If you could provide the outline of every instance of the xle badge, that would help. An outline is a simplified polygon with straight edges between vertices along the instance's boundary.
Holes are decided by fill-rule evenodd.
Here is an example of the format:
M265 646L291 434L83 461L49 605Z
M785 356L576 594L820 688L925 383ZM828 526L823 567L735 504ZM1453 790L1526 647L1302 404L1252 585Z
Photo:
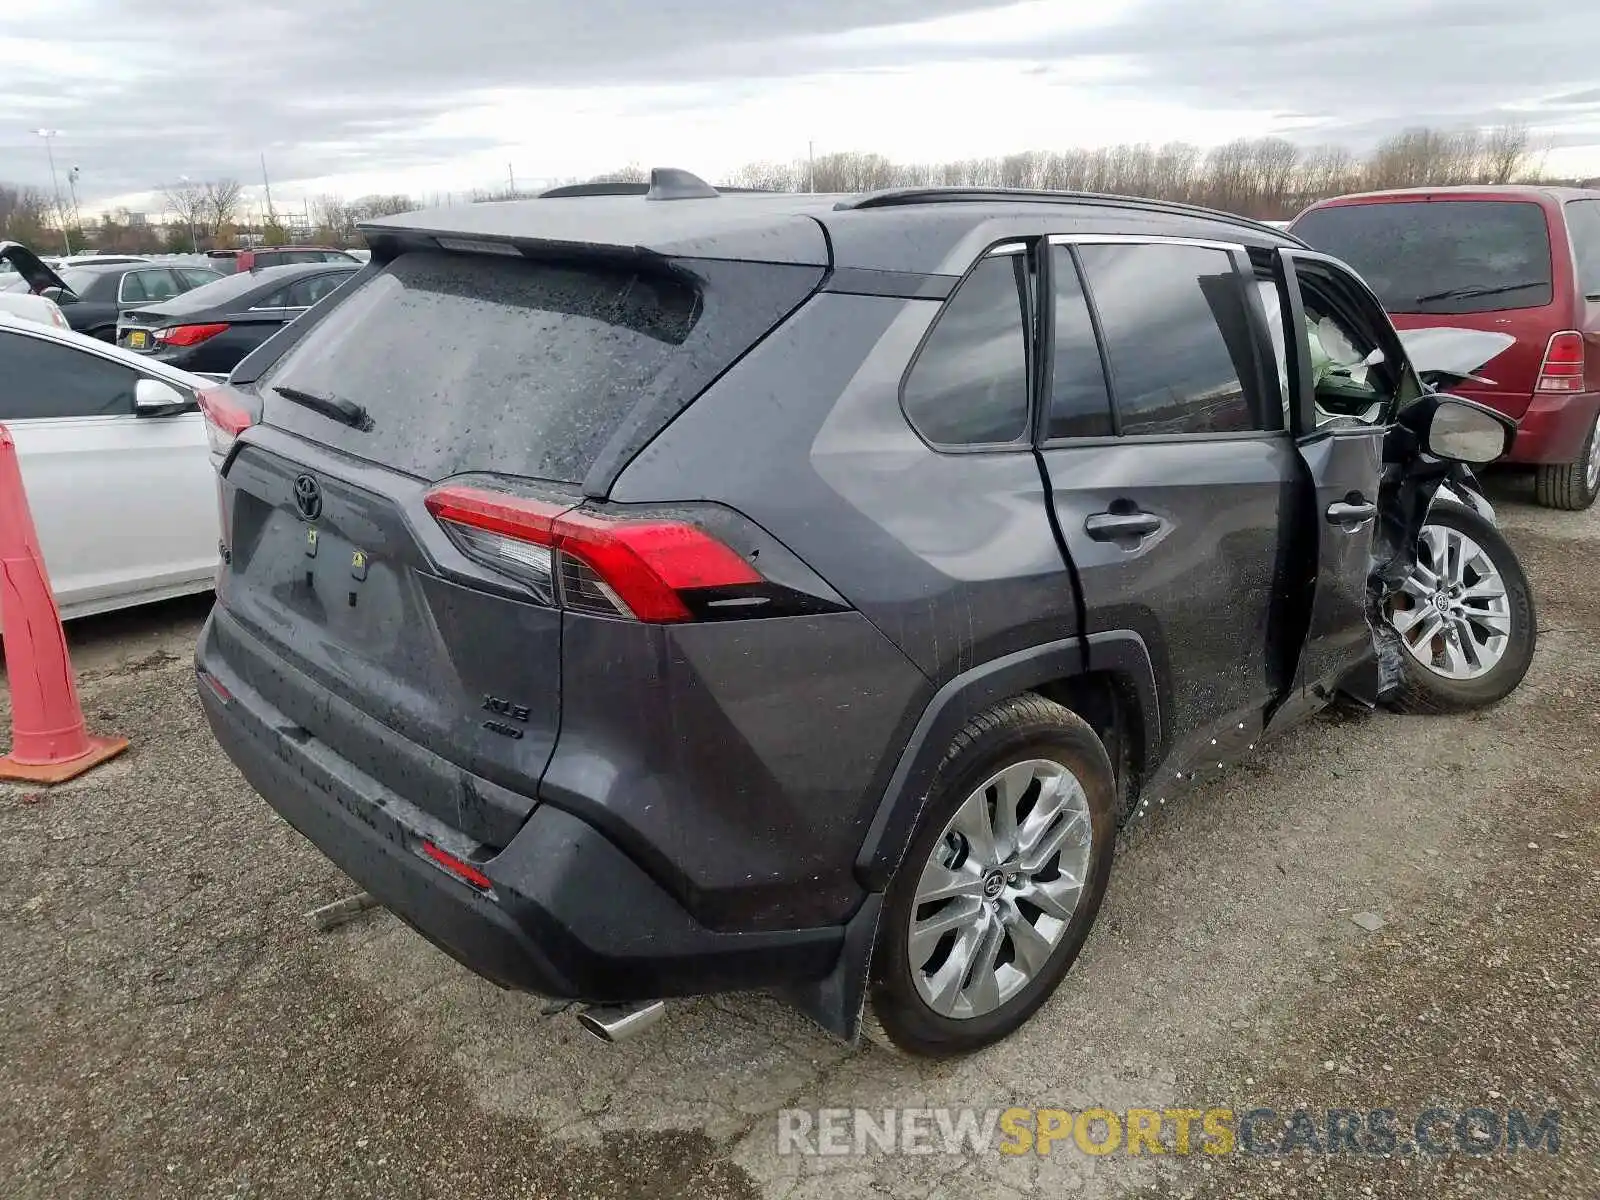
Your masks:
M484 709L502 716L509 717L521 723L527 723L531 715L529 707L490 695L485 695L483 705ZM523 730L499 720L488 720L483 723L483 728L508 738L519 739L523 738Z

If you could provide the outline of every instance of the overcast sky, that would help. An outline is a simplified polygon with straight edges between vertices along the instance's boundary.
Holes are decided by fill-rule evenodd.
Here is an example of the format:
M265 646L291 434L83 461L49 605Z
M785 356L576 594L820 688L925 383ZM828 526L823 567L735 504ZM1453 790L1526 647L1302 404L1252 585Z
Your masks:
M323 193L457 193L504 183L509 166L520 184L588 175L623 165L679 165L715 178L753 159L802 159L807 150L876 150L901 160L942 159L1127 141L1216 143L1276 132L1304 143L1342 142L1359 151L1404 125L1488 125L1522 119L1548 147L1551 170L1600 174L1600 99L1595 36L1578 36L1573 0L1238 0L1230 5L1176 0L458 0L0 0L0 180L49 186L45 142L31 131L52 127L58 168L80 167L79 198L87 209L117 202L159 211L151 192L167 180L236 176L258 192L264 153L279 206Z

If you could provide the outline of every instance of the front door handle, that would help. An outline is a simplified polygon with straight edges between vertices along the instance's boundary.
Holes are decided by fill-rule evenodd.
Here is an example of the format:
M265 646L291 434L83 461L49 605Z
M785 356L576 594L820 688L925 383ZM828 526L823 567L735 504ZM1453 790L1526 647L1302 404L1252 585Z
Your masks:
M1131 539L1141 539L1159 531L1163 524L1162 518L1154 514L1142 512L1129 512L1125 513L1103 512L1089 515L1084 522L1085 531L1090 538L1100 541L1117 541Z
M1343 501L1331 503L1326 511L1326 518L1330 524L1353 528L1358 528L1375 517L1377 510L1376 503L1363 500Z

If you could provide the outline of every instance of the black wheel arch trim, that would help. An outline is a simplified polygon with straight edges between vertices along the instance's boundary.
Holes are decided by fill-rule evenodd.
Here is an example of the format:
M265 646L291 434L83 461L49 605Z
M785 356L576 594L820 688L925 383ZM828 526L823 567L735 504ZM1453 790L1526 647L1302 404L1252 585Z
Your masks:
M1004 655L974 667L948 680L931 698L908 739L867 830L855 864L856 877L871 894L884 891L909 843L931 782L952 740L973 716L1014 695L1066 677L1101 671L1117 675L1130 684L1142 727L1145 764L1159 762L1167 741L1153 663L1143 638L1134 631L1118 630L1062 639Z

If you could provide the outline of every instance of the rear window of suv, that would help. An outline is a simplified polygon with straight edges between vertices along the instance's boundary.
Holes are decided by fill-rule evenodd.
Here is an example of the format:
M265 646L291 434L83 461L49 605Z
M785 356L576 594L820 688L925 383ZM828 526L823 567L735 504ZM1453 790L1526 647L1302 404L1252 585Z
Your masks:
M418 251L402 254L333 308L258 383L266 420L353 454L429 480L478 469L575 484L581 482L615 433L641 408L654 408L660 416L646 439L816 286L820 269L696 260L693 271L600 264L555 264L497 255ZM365 429L353 428L272 394L278 386L359 404L370 418Z
M1315 248L1347 261L1362 275L1390 312L1456 314L1537 307L1549 304L1553 297L1550 242L1544 209L1534 202L1477 200L1473 201L1398 201L1331 206L1308 213L1294 223L1293 232Z

